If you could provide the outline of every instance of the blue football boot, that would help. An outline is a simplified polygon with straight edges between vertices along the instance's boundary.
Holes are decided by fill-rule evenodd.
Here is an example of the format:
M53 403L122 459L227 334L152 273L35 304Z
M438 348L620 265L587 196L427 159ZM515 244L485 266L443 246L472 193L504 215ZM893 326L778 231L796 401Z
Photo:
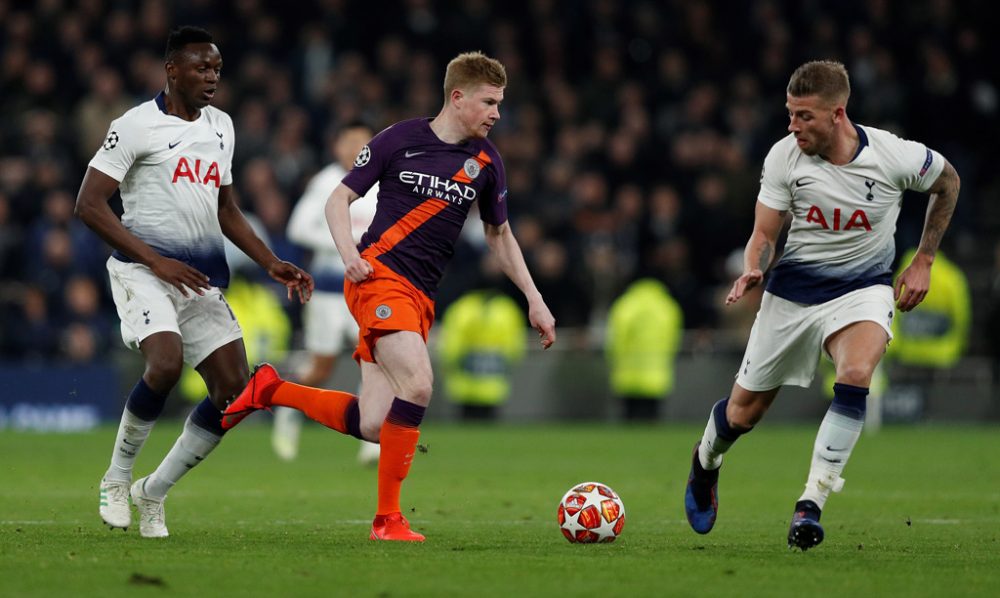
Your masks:
M695 443L691 467L685 493L685 510L688 521L692 529L699 534L708 534L714 526L718 511L718 483L719 469L707 470L701 466L698 454L699 443Z
M788 544L789 548L797 547L805 551L820 544L824 538L824 531L819 522L822 510L812 501L804 500L796 503L795 510L788 533Z

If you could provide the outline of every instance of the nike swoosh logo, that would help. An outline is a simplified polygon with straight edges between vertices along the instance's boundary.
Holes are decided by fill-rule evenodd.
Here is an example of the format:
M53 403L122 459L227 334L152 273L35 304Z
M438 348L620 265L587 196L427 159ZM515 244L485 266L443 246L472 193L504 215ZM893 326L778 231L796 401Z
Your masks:
M168 143L168 149L172 149L181 143L182 139L177 141L173 143Z
M223 138L223 134L218 132L216 132L216 135L221 139Z
M410 158L419 155L426 153L425 151L421 151L415 152L406 151L404 155L405 155L406 158Z
M847 450L846 448L842 448L836 449L828 445L827 444L826 449L831 452L843 452Z
M807 185L813 183L814 181L807 179L800 179L795 182L796 187L799 187Z

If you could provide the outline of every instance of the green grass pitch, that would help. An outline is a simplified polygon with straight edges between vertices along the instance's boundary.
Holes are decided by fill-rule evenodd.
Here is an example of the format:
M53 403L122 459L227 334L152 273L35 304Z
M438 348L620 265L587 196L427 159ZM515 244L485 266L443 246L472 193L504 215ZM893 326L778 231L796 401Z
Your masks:
M104 529L97 513L97 484L107 464L115 431L110 426L88 434L58 435L0 432L0 596L44 595L87 596L649 596L1000 596L1000 432L997 427L895 426L862 438L847 468L845 492L830 498L823 519L827 541L807 553L787 550L785 537L791 511L806 476L815 426L763 425L740 441L727 457L720 481L720 517L711 535L698 536L687 527L681 502L691 447L702 431L696 426L627 427L614 425L518 426L427 425L403 495L403 507L415 528L428 536L423 545L373 543L367 537L375 502L375 471L355 464L356 442L315 425L305 428L299 460L280 462L270 451L268 427L258 417L230 433L214 454L178 484L166 502L168 540L143 540L136 524L126 532ZM622 496L629 519L618 542L605 545L569 545L556 528L558 498L574 483L593 480L609 484ZM146 475L163 456L181 428L176 422L158 424L138 460L137 475Z

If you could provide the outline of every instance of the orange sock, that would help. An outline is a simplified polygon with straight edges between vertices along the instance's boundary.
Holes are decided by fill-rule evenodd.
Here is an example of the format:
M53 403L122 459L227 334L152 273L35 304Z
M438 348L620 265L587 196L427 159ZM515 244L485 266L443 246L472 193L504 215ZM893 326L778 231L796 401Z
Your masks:
M270 401L271 405L291 407L303 412L307 417L339 432L361 438L359 423L359 413L356 395L344 392L314 388L283 381L274 391Z
M419 427L425 408L412 403L395 398L381 429L380 436L381 451L378 469L378 503L376 515L380 516L401 511L400 502L400 493L403 480L407 477L420 435Z

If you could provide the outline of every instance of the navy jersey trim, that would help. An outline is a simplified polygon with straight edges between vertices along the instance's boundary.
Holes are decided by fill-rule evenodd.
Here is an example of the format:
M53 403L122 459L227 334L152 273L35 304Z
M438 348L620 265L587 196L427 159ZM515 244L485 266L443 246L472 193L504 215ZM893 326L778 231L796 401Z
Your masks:
M163 256L183 262L198 270L209 277L209 285L220 288L227 288L230 280L230 272L224 252L214 253L203 255L180 254L164 251L153 247L154 251ZM112 253L112 257L124 263L136 263L133 259L117 250Z
M892 285L892 273L879 267L858 273L854 278L835 278L816 272L815 265L798 262L782 262L775 266L769 276L766 290L774 295L793 302L810 305L816 305L835 299L853 291L877 285Z
M861 153L863 149L869 145L868 135L865 132L859 125L852 123L853 126L857 133L858 133L859 139L858 147L855 154L851 159L852 163Z

